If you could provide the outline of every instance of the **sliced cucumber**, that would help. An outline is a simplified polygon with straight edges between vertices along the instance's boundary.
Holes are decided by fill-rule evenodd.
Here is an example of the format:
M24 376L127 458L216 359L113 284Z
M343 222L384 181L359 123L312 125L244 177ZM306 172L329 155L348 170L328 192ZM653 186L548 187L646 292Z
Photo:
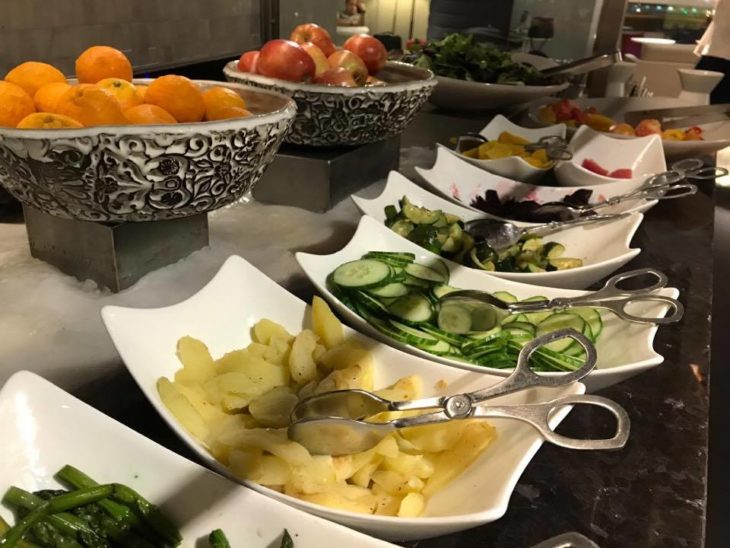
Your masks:
M351 293L358 303L377 315L388 315L389 311L387 307L378 299L375 298L363 291L355 291Z
M513 303L518 301L518 300L515 296L508 292L503 291L499 291L492 294L495 297L507 303Z
M433 354L438 355L448 355L453 353L457 350L452 345L445 341L439 340L436 344L427 348L427 351Z
M386 285L389 281L392 275L391 267L382 261L370 259L363 259L352 261L339 266L333 273L333 282L342 287L363 289L376 287Z
M428 298L421 294L414 293L400 297L388 307L388 311L393 315L405 321L412 323L420 323L429 321L433 315L433 308Z
M444 331L428 323L419 325L419 329L454 346L459 347L466 343L467 339L459 335L458 335Z
M412 276L405 273L402 282L409 287L413 287L421 289L429 289L433 285L426 281Z
M558 313L550 316L538 324L535 334L538 337L554 331L568 328L573 329L579 333L583 333L585 322L581 317L575 314L565 313ZM557 352L562 352L571 346L575 342L568 337L552 342L543 347Z
M561 257L565 252L565 248L563 245L556 242L550 242L545 245L545 254L546 258L551 259L555 259Z
M399 282L395 282L387 285L367 290L368 293L377 297L384 298L400 297L407 294L409 291L408 287L404 284Z
M459 289L448 285L442 285L432 286L431 291L433 295L438 301L446 295L455 291L459 291Z
M378 251L369 251L363 258L386 259L391 259L408 263L409 262L413 262L416 258L415 254L408 252L400 252Z
M448 333L459 334L465 334L472 330L472 314L470 308L459 304L453 303L441 306L439 311L437 320L438 328Z
M528 335L533 339L535 335L536 327L530 323L524 322L515 321L503 327L503 330L507 331L511 333L518 331L522 332Z
M448 275L445 275L432 268L416 263L411 263L405 267L406 273L416 278L432 283L446 284L448 281Z
M394 329L400 332L403 337L408 341L408 343L418 347L431 347L437 344L441 340L419 329L414 328L390 318L389 323Z
M603 324L601 315L598 310L591 308L573 308L566 311L566 312L579 315L581 318L589 324L593 337L594 342L597 340L603 329Z
M433 270L442 275L445 279L444 284L448 284L450 276L450 271L448 267L444 261L437 259L428 265L429 268Z
M500 322L503 327L505 327L509 324L516 321L521 322L533 323L528 321L526 314L514 314L506 317ZM551 312L547 315L552 315L553 313Z
M499 320L498 315L494 307L486 305L482 306L477 306L472 309L471 316L471 331L487 331L499 324Z

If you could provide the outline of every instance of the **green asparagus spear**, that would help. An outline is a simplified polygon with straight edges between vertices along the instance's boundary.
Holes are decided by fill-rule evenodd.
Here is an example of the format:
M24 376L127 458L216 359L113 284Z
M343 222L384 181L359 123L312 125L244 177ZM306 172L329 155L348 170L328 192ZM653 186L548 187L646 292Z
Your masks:
M231 548L227 538L224 533L221 529L216 529L210 533L208 540L211 548Z
M29 529L48 516L85 504L89 504L110 496L114 490L114 485L99 485L101 486L76 491L55 497L38 505L35 509L18 521L0 540L0 546L7 548L15 547Z
M0 538L6 534L12 527L0 516ZM18 548L39 548L38 546L27 541L21 540L17 545Z

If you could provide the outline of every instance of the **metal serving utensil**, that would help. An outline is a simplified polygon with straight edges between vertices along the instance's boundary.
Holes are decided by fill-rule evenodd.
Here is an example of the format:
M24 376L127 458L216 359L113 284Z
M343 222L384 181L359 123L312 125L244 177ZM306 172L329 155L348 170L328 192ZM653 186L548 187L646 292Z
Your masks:
M623 218L629 215L628 213L606 215L597 215L572 219L565 221L552 221L541 225L520 227L510 222L496 219L486 218L472 220L465 223L465 230L473 236L484 238L489 246L498 251L509 247L519 241L521 237L527 234L536 234L542 236L570 227L608 222Z
M407 401L391 401L364 390L342 390L324 393L304 399L294 408L288 432L289 438L301 444L314 454L346 455L369 450L390 433L398 429L470 418L509 418L525 422L540 432L545 440L560 447L582 450L611 450L623 448L628 438L630 429L630 420L625 410L615 402L603 397L592 395L567 395L544 403L511 405L485 404L490 399L535 387L555 387L566 386L583 378L596 366L596 349L586 337L573 330L562 330L553 332L527 343L520 352L515 369L506 379L491 387L469 393ZM556 433L550 425L550 420L556 410L566 405L588 405L601 407L611 412L617 420L615 433L610 439L576 439ZM549 377L536 374L529 367L530 356L541 346L566 337L572 338L582 346L585 356L585 363L576 371ZM431 410L424 414L400 418L383 422L368 422L368 418L385 411L407 411L412 410Z
M544 136L535 142L522 145L527 152L534 152L540 149L545 149L547 157L552 161L562 160L566 161L572 159L573 155L567 148L567 142L562 137L556 136ZM475 148L489 141L490 140L478 133L467 133L458 137L456 142L455 149L456 152L462 154L467 151Z
M655 290L665 287L668 281L666 275L654 269L643 268L615 275L608 279L602 289L576 297L560 297L544 301L536 301L508 303L486 292L474 290L462 290L449 293L440 299L441 304L456 301L476 301L490 305L499 313L506 315L544 311L559 311L579 307L587 307L608 309L622 319L636 323L663 324L675 323L682 318L684 310L683 305L677 300L666 296L654 294ZM642 303L661 303L671 307L666 317L637 316L626 311L629 306ZM621 289L617 284L630 279L638 279L646 276L653 276L657 281L636 289Z

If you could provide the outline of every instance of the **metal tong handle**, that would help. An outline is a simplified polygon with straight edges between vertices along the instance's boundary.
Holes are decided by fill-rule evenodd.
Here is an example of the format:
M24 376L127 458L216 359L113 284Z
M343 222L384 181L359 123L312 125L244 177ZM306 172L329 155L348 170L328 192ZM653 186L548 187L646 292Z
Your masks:
M594 216L580 217L563 221L552 221L541 225L524 227L522 233L540 233L544 235L569 227L586 225L612 221L627 217L630 213L621 213L617 214L597 215ZM486 221L494 221L490 219L483 219Z
M673 163L670 167L670 171L681 174L684 179L697 180L710 180L728 175L728 170L724 168L713 166L706 166L703 160L696 158L686 158Z
M537 142L525 144L524 149L528 152L533 152L540 149L545 149L548 158L552 160L561 160L565 161L573 159L573 153L567 149L567 143L564 138L554 135L549 136L542 136Z
M586 213L596 211L606 207L617 205L625 201L634 200L666 200L682 198L687 196L694 195L698 189L696 185L689 183L678 183L676 184L651 184L632 192L626 194L611 197L600 203L584 208L579 209L581 215L585 215Z
M608 279L603 288L597 291L576 297L560 297L549 300L524 303L508 303L508 310L512 313L532 312L542 310L558 310L576 307L596 307L608 309L622 319L636 323L670 324L680 320L684 312L684 308L680 302L670 297L652 294L656 290L665 287L668 282L667 276L658 270L647 268L643 268L615 275ZM664 317L658 317L640 316L627 312L627 308L633 304L643 303L654 302L665 304L671 309ZM636 289L626 289L617 285L626 280L644 277L648 275L654 277L654 282Z
M473 416L480 418L507 418L519 420L527 423L540 432L545 440L557 446L570 449L583 450L615 450L624 447L630 432L630 420L627 413L620 405L604 397L593 395L568 395L545 403L509 406L487 406L477 408ZM556 433L550 425L550 418L562 407L568 405L587 405L600 407L606 409L612 413L616 419L616 429L613 437L600 439L581 439L569 437Z

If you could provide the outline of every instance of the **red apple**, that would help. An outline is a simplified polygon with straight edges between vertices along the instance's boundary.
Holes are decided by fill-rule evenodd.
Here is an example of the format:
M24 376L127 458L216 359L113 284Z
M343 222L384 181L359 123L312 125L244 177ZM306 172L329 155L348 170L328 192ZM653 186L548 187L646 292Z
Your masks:
M312 79L316 69L314 60L300 45L292 41L280 39L275 39L266 43L260 51L256 68L259 74L270 77L296 82L308 81Z
M319 25L312 23L298 25L290 34L290 40L302 44L306 42L310 42L320 48L327 58L335 51L335 47L331 37L328 31Z
M381 42L372 36L365 34L350 36L344 44L344 49L352 52L362 59L371 75L375 74L382 69L387 60L387 50Z
M257 62L259 57L259 53L258 49L253 51L249 51L242 54L239 60L238 65L238 69L243 72L252 73L256 73L257 68Z
M306 42L299 45L311 56L315 64L315 77L323 73L329 69L328 59L319 47L310 42Z
M364 85L368 76L368 70L362 59L353 53L347 50L339 50L328 57L329 66L332 68L342 67L348 70L352 73L354 80L360 85Z
M342 67L338 67L336 68L332 68L317 76L315 76L314 83L321 84L348 87L358 87L358 85L350 71Z

